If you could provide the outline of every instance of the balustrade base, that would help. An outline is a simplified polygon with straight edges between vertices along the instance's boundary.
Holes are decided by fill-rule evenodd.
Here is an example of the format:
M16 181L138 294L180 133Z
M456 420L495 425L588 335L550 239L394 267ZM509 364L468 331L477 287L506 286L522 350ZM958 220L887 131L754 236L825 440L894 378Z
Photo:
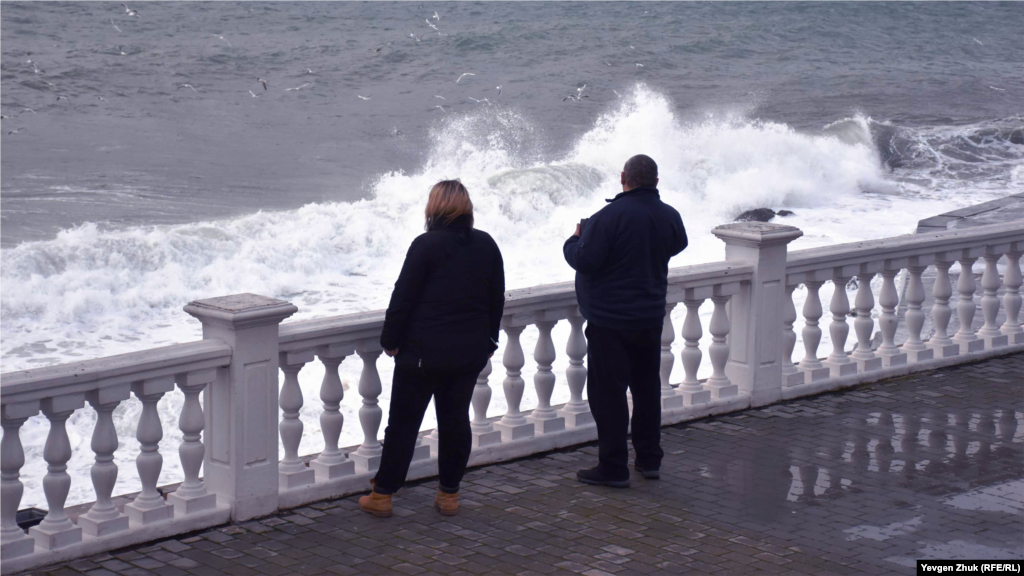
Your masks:
M355 474L355 463L350 460L327 464L315 460L310 463L310 468L313 470L316 481L322 481L329 480Z
M381 454L371 455L366 455L355 453L350 453L349 457L355 464L357 473L372 472L376 472L379 468L381 458Z
M536 435L534 424L529 422L521 424L508 424L500 422L493 424L493 427L500 432L503 442L508 442L531 437Z
M283 489L288 489L315 483L315 471L311 469L305 468L301 470L291 471L279 471L279 486Z
M882 359L873 356L872 358L854 359L857 366L857 372L860 373L878 370L882 368Z
M526 419L534 425L536 434L548 434L565 430L565 419L561 417L557 417L539 418L530 416Z
M960 345L955 343L942 345L937 343L935 344L929 344L929 346L934 352L934 358L937 359L952 357L960 354Z
M927 361L934 359L935 351L926 347L925 349L915 350L903 349L907 357L907 362L912 363Z
M823 366L822 367L808 368L799 367L800 372L804 377L803 383L810 383L827 379L831 376L831 371L829 367Z
M3 542L0 546L0 560L5 561L22 556L33 553L35 546L35 539L26 536L17 540Z
M479 448L493 444L497 444L501 442L501 432L496 430L492 430L484 432L472 432L472 444L473 448Z
M78 526L83 529L84 534L94 537L98 537L107 536L119 532L125 531L129 529L129 518L123 515L103 520L95 520L85 515L79 517L78 522Z
M857 373L857 363L848 360L844 362L825 361L823 364L829 369L830 377L840 377Z
M887 368L890 367L906 366L908 358L906 353L895 353L893 354L879 355L879 357L882 361L882 366Z
M682 401L682 406L687 406L708 403L711 399L711 392L708 390L703 389L699 390L679 390L678 393Z
M800 385L806 383L806 374L798 370L795 372L782 374L782 383L783 387L788 387Z
M203 511L215 509L217 504L216 494L206 494L195 496L181 496L175 492L168 495L167 500L173 506L176 516L180 516L192 514Z
M959 345L961 354L966 354L981 351L985 349L985 341L980 339L965 341L961 341L954 338L954 341Z
M1018 333L1008 334L1008 345L1024 344L1024 332L1020 332Z
M595 423L592 413L589 411L577 412L561 411L560 413L565 420L567 428L577 428L589 426L593 426Z
M174 517L174 506L164 503L152 508L140 508L132 503L128 503L124 509L130 520L131 524L138 525L148 525L169 520Z
M432 452L436 452L436 441L431 438L422 440L425 443L415 446L412 459L411 461L414 462L431 459Z
M1009 343L1009 339L1007 335L998 335L984 338L985 348L990 349L1007 346Z
M69 528L59 528L55 530L50 530L41 524L29 529L29 535L34 541L35 545L46 550L56 550L82 541L82 528L73 525ZM66 524L71 524L69 520Z
M738 386L730 384L729 385L715 386L713 385L709 386L709 389L712 399L724 399L737 396L739 392Z
M677 394L670 396L662 396L661 401L662 410L672 409L684 406L684 401L683 397Z

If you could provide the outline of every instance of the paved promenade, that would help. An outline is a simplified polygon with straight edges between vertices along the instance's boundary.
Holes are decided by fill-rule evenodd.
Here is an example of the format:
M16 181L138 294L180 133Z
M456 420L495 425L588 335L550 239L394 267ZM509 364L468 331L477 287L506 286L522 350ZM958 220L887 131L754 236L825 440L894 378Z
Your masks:
M59 575L205 575L508 574L743 574L755 572L782 574L913 574L915 558L1024 558L1024 353L983 362L913 375L851 390L663 429L666 458L661 481L646 481L634 474L632 490L617 490L578 485L574 471L594 464L596 449L593 445L470 471L463 486L461 515L452 519L440 517L431 506L437 481L410 486L396 497L396 517L380 520L359 512L355 497L320 503L242 525L218 528L50 568L40 573Z

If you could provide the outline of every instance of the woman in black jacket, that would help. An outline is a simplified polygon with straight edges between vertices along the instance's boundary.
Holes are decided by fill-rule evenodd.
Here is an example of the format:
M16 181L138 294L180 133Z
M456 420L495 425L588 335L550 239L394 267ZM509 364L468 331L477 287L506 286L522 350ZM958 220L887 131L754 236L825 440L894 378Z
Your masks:
M388 426L385 431L382 459L370 495L359 498L360 509L384 518L392 515L391 495L403 485L412 458L422 418L432 396L435 401L439 437L438 454L440 489L434 504L443 515L454 515L458 509L457 493L469 458L472 444L469 409L477 376L497 347L504 302L503 260L497 245L487 233L473 229L473 206L466 189L457 179L437 183L430 192L426 210L426 231L411 244L387 310L380 342L386 353L395 359Z

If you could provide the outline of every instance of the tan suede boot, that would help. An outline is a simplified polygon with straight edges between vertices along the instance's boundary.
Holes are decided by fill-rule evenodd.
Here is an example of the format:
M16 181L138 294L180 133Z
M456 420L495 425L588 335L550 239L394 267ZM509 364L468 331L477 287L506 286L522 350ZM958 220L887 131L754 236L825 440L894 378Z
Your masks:
M449 494L439 490L435 499L435 507L443 516L453 516L457 515L458 509L458 494Z
M392 496L390 495L380 494L376 492L374 483L371 479L371 486L375 488L369 495L363 496L358 501L360 509L375 516L384 518L391 517L393 513Z

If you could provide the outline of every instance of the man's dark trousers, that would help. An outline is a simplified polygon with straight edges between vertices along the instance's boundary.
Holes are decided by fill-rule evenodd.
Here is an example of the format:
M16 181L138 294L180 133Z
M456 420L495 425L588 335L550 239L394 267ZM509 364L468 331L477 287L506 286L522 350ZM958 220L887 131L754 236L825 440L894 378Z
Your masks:
M660 448L661 402L660 379L661 327L624 330L604 328L588 323L586 330L588 349L588 376L587 387L589 404L597 426L599 439L599 473L612 480L624 480L629 478L627 432L630 421L626 392L628 387L633 399L632 440L636 455L636 465L647 470L659 470L664 451Z
M405 481L414 451L422 419L432 396L434 397L438 426L438 458L440 490L449 493L457 493L471 453L472 435L469 418L469 409L477 377L483 368L483 362L478 369L462 372L432 372L413 366L396 363L392 387L388 424L386 428L381 463L375 478L375 490L382 494L394 494Z

